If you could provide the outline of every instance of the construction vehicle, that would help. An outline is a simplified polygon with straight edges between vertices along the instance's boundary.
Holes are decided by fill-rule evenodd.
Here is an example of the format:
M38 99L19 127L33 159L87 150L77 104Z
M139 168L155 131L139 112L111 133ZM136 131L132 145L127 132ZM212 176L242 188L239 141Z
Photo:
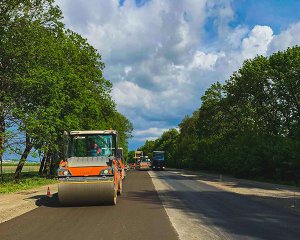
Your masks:
M134 166L135 169L139 169L140 165L141 159L143 156L143 151L135 151L135 155L134 157L135 161Z
M135 163L129 163L130 170L131 169L135 169L135 165L134 167Z
M143 156L142 158L141 156L141 161L139 165L139 170L150 170L151 168L151 160L147 157L149 156Z
M58 171L58 196L59 200L63 205L93 203L94 204L110 204L115 205L117 201L117 195L122 193L122 180L119 173L117 159L118 133L114 130L96 130L92 131L73 131L64 135L65 139L65 158L61 162Z
M165 152L163 151L153 151L152 168L154 170L164 170L165 168L165 160L164 156Z
M129 171L130 170L130 166L128 164L124 164L124 167L125 171Z
M125 169L123 154L123 148L118 148L117 151L117 158L118 168L120 175L121 179L124 180L126 176Z

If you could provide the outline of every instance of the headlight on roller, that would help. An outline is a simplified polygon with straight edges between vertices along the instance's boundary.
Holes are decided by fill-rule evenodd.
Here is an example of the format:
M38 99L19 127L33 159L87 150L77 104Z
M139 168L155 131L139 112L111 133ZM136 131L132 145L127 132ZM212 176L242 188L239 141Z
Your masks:
M58 172L58 176L60 177L64 176L62 177L70 176L71 175L69 171L65 169L59 169Z
M114 174L113 169L114 168L105 168L107 169L103 169L100 173L100 175L113 175Z

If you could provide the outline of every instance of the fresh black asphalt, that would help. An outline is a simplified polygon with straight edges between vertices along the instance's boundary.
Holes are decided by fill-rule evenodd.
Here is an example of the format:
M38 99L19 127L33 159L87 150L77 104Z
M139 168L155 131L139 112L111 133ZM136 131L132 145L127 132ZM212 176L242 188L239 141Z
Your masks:
M36 203L42 206L34 210L4 223L0 224L0 239L3 240L36 240L60 240L64 239L73 240L112 240L116 239L120 240L124 239L129 240L141 240L178 239L175 231L172 226L155 190L150 177L146 171L132 171L127 173L127 177L123 184L124 190L122 195L118 197L118 201L116 206L88 206L64 207L60 205L57 198L57 193L51 200L43 198ZM149 191L152 193L145 195L144 193Z

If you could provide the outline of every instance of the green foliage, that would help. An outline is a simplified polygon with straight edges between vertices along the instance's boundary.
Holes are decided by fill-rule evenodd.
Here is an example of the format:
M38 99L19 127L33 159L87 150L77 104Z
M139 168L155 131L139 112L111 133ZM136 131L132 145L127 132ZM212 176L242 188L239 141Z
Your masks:
M128 153L127 162L130 163L134 163L135 161L134 157L135 155L135 151L133 150L134 151L129 151Z
M245 61L242 67L230 77L224 85L217 83L212 85L201 98L202 104L199 109L194 112L192 116L186 116L179 125L180 133L175 137L165 133L158 139L152 142L147 141L141 150L147 151L168 149L168 166L201 169L217 172L230 174L240 177L269 179L299 183L300 179L300 56L300 47L296 46L285 51L275 53L268 57L258 56L254 59Z
M14 180L14 174L10 174L8 173L4 174L4 181L1 183L0 188L0 194L3 193L10 193L19 191L23 190L27 190L33 188L34 188L45 185L54 184L58 181L54 179L49 179L45 178L37 177L37 172L31 172L29 173L24 173L23 176L22 180L18 183L17 184Z
M176 129L171 129L163 133L161 137L153 141L151 140L147 140L144 146L140 147L138 150L143 151L144 156L146 156L146 155L151 159L153 156L153 151L165 151L165 157L166 163L170 166L173 164L172 160L175 156L173 154L177 138L179 133Z
M104 64L101 60L101 56L94 47L78 34L65 28L61 21L62 14L59 8L54 4L54 0L5 0L0 3L0 103L0 143L0 159L4 150L4 143L8 143L8 136L5 124L10 121L18 125L18 130L26 136L27 153L32 148L45 155L52 155L57 151L62 158L63 131L101 129L113 128L119 131L120 137L120 144L125 150L125 156L127 152L127 140L131 135L132 125L125 116L117 112L115 104L111 97L112 84L103 75ZM21 163L25 161L27 156L24 151ZM19 148L19 144L15 144L15 152Z

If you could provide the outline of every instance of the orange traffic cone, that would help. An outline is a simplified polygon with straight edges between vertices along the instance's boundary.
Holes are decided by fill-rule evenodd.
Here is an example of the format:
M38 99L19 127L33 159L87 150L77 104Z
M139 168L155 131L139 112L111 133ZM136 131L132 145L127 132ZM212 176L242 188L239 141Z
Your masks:
M47 191L47 196L50 197L51 195L49 185Z

